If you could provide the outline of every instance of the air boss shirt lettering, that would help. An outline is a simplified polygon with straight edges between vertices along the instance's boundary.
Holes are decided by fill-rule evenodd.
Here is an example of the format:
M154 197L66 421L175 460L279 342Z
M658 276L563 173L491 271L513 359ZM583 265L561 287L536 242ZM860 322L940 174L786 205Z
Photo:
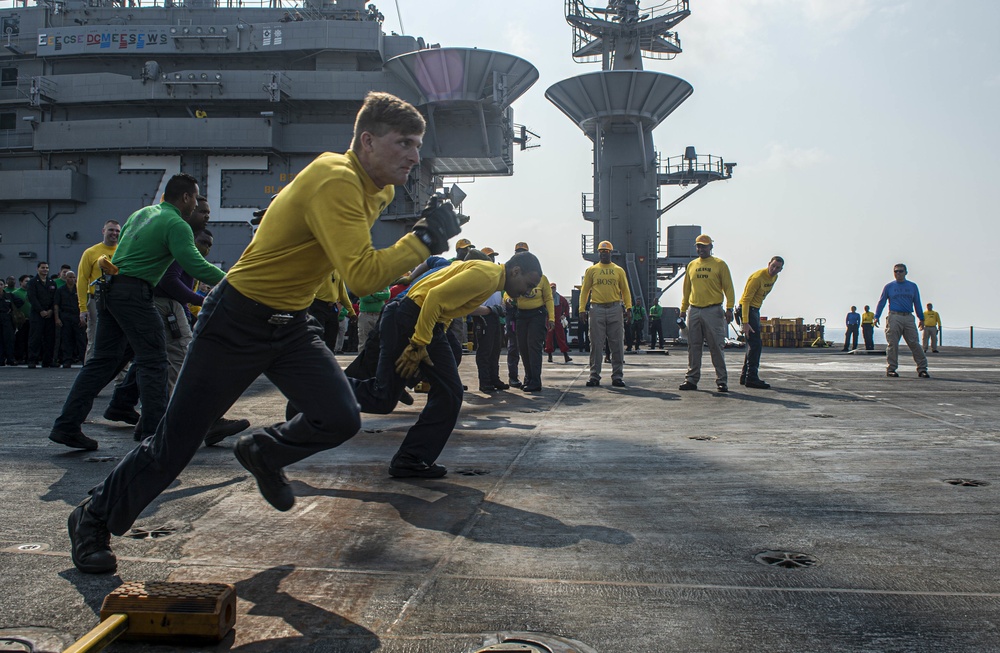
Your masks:
M597 263L586 270L580 296L579 312L584 312L589 298L592 304L609 304L621 301L626 309L631 309L632 300L626 276L625 270L614 263Z

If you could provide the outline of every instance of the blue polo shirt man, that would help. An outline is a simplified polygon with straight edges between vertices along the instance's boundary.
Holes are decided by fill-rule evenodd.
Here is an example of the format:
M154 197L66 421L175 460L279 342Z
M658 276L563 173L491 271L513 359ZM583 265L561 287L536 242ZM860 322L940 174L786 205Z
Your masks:
M918 326L922 328L924 316L918 286L913 282L906 280L907 268L903 263L897 263L893 268L894 280L884 287L875 312L875 325L879 326L880 316L887 303L889 308L885 329L887 344L887 377L898 377L896 370L898 366L898 345L901 336L911 350L920 378L929 378L927 358L920 344L918 334ZM919 323L913 322L915 313Z
M846 317L846 328L845 341L843 351L853 350L858 348L858 342L861 319L861 315L857 311L857 306L852 306L850 311ZM853 336L853 347L848 346Z

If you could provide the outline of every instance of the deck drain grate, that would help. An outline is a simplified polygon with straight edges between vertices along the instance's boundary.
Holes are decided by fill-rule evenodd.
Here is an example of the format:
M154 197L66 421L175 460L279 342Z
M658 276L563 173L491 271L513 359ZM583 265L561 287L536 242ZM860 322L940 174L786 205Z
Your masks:
M150 540L170 536L176 532L176 528L166 527L148 529L142 528L132 528L126 536L127 537L140 540Z
M956 479L947 479L943 481L946 483L954 486L971 487L981 487L990 485L990 482L972 479L964 479L958 478Z
M34 649L33 645L29 642L25 640L5 637L0 637L0 653L32 653Z
M383 432L383 430L382 429L374 428L369 428L367 429L363 429L364 433L374 434L378 434Z
M85 459L86 462L92 462L96 463L111 462L117 459L113 456L92 456Z
M835 415L818 413L819 414L810 414L809 416L817 418L834 418L834 416Z
M757 562L770 566L779 567L789 569L800 569L814 566L818 564L818 560L811 555L799 552L790 551L768 550L757 554L754 558Z
M486 636L481 645L466 650L466 653L491 653L495 652L518 653L596 653L595 649L585 645L579 641L544 633L526 632L503 632Z
M537 409L526 408L524 409L519 409L519 411L517 412L524 413L537 413L541 412L541 411Z
M478 469L462 469L457 471L458 475L471 476L481 476L490 474L490 470Z
M717 436L707 435L697 435L695 436L688 436L688 440L689 439L700 441L707 441L718 440Z

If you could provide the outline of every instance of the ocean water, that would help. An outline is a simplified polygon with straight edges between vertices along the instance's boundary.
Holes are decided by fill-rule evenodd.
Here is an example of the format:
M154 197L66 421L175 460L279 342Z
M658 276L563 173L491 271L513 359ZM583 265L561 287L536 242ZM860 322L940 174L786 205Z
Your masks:
M1000 328L972 327L972 347L978 349L1000 349ZM939 344L950 347L970 348L970 327L947 328L947 326L939 336ZM846 327L830 327L828 324L824 332L826 340L831 341L838 345L842 346L846 332ZM873 337L876 346L886 344L883 320L883 327L875 327ZM859 332L859 346L864 347L863 336Z

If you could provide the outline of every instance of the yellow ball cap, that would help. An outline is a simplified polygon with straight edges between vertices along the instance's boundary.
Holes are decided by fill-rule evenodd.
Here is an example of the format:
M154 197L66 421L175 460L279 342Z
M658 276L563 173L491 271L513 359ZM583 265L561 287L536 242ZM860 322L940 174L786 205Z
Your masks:
M514 248L515 252L520 251L529 251L528 243L524 242L518 242L515 246Z
M474 247L470 240L466 239L460 239L456 244L456 248L461 249Z
M713 240L709 236L705 234L701 234L696 238L695 243L702 245L713 245Z
M613 251L613 246L610 241L601 241L598 246L598 251L606 250L607 251Z
M486 247L481 250L483 254L487 254L485 255L490 256L497 254L497 252L491 248L490 247Z

